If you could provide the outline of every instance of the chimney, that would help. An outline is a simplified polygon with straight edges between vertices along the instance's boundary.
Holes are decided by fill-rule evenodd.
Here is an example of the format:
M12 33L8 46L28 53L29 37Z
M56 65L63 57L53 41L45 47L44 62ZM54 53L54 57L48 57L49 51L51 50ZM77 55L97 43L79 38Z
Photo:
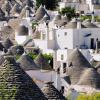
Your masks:
M77 29L81 29L81 20L79 19L77 19Z

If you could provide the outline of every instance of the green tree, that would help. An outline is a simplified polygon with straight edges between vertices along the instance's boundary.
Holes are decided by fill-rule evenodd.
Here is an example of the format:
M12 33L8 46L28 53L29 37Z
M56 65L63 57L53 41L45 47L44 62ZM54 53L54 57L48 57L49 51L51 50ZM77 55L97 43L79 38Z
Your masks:
M72 17L76 17L75 9L70 7L64 7L66 8L62 8L61 11L58 12L62 15L66 15L68 18L69 19L74 18Z
M57 8L58 4L58 0L36 0L36 5L38 8L41 4L44 5L45 5L46 9L51 10L53 10Z

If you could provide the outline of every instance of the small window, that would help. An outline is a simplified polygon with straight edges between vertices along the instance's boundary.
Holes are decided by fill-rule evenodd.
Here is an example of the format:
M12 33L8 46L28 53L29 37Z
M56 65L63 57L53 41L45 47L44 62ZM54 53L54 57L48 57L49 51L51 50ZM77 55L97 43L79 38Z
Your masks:
M63 63L63 73L66 73L66 63Z
M57 74L60 74L60 68L57 69Z
M65 32L65 37L67 34L67 32Z
M61 54L61 60L65 59L64 58L63 54L62 56Z

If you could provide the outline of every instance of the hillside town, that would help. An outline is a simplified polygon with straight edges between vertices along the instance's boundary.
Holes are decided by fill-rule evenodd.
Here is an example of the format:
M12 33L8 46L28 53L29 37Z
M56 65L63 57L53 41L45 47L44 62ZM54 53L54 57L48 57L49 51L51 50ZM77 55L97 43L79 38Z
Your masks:
M0 100L100 100L100 0L0 0Z

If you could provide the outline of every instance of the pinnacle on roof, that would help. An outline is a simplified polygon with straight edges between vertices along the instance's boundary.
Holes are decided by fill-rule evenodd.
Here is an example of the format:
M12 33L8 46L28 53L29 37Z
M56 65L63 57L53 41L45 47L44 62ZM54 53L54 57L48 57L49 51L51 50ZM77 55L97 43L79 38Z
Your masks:
M44 70L52 70L52 69L47 60L44 56L40 53L35 59L34 61L39 69Z
M100 88L100 76L97 72L96 69L92 68L88 68L85 70L84 71L81 77L80 78L79 83L78 81L78 85L85 85L96 88Z
M53 86L53 82L47 82L42 89L43 92L45 96L48 100L65 100L65 97Z
M20 63L20 65L25 71L30 70L38 70L39 69L34 62L31 57L25 54L26 55L22 55L18 60L18 63Z
M5 60L3 64L1 65L0 70L0 87L3 87L1 88L0 89L0 93L3 95L0 95L1 97L8 98L11 100L11 99L16 100L47 100L44 96L40 89L39 88L33 81L24 71L16 62L14 58L12 57L14 56L5 56ZM5 89L6 91L4 94Z

